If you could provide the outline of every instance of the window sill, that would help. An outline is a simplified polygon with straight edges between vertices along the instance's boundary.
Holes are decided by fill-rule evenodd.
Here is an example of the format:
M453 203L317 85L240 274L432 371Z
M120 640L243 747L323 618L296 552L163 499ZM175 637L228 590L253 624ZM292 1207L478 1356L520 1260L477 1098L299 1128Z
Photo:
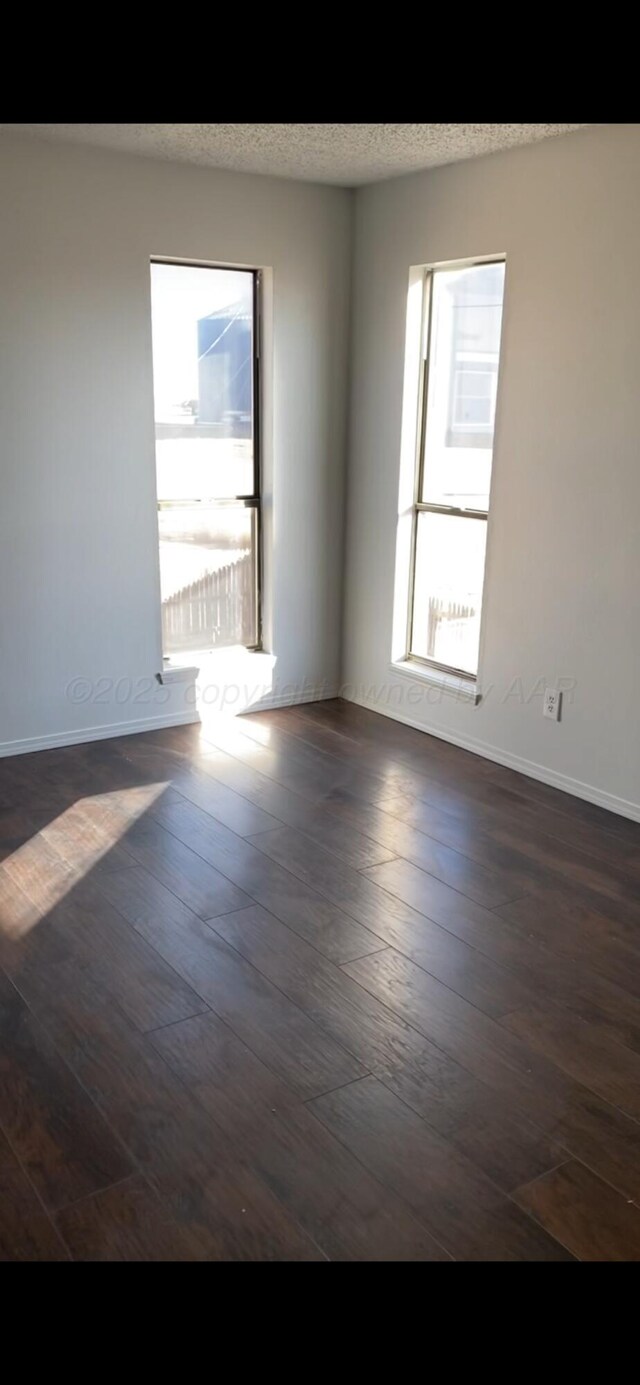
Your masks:
M196 671L201 673L213 669L225 671L243 666L254 669L260 664L271 667L275 662L274 656L263 649L254 649L241 645L231 645L218 648L211 648L198 651L190 651L188 658L197 660ZM179 661L179 656L171 660L170 668L182 671L182 666ZM192 666L189 671L194 672Z
M275 656L264 650L253 650L240 645L192 651L185 655L183 664L180 655L174 655L169 663L165 663L162 672L157 676L162 684L186 682L194 682L199 679L201 683L212 680L224 684L253 680L262 676L271 684L276 661Z
M162 672L157 675L162 686L177 683L193 683L197 678L200 671L200 666L172 664L163 666Z
M481 693L478 688L477 681L472 678L464 678L457 675L406 659L391 662L390 667L391 672L414 681L428 684L454 696L458 700L468 701L477 706L481 700Z

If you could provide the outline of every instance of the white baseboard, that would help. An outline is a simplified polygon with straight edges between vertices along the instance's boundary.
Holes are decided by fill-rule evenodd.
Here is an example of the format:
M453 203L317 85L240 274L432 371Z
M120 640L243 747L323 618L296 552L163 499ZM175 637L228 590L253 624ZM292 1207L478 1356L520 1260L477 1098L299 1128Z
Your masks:
M193 709L182 712L166 713L161 715L102 726L81 728L76 730L20 740L0 743L0 758L95 741L185 724L190 724L201 721L198 712Z
M338 684L327 687L326 683L317 687L300 692L278 695L266 694L255 703L239 711L236 715L249 715L256 712L332 699L340 696Z
M166 713L133 721L116 723L103 726L82 728L66 732L0 743L0 758L35 752L156 730L168 727L201 722L202 718L196 708L180 712ZM337 685L329 688L325 683L317 687L289 694L273 695L267 694L256 703L237 714L246 715L255 712L334 698L338 695Z
M382 706L373 699L353 696L345 699L437 738L445 741L579 798L640 823L640 805L604 791L564 774L476 739L455 735L429 726L386 706Z

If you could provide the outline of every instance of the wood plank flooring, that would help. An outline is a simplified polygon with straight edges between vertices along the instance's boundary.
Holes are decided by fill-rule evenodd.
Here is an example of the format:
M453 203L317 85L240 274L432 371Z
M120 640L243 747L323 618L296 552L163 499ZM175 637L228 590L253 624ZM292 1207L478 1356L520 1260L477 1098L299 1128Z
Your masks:
M0 760L0 1260L619 1261L640 1260L640 826L347 702L332 701Z

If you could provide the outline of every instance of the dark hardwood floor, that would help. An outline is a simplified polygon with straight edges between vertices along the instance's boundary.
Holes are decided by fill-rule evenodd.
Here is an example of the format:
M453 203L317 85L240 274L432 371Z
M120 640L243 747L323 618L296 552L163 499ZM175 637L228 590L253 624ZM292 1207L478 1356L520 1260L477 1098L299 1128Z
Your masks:
M344 701L333 701L0 760L0 1260L640 1260L640 826Z

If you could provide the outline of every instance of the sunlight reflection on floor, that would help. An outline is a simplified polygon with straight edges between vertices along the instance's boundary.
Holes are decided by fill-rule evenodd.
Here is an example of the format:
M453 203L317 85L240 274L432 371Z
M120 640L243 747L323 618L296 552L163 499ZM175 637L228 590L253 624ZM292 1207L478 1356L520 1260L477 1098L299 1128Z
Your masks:
M52 909L115 847L131 825L140 818L170 785L167 781L123 789L80 799L56 817L0 864L0 933L13 941L21 939Z

